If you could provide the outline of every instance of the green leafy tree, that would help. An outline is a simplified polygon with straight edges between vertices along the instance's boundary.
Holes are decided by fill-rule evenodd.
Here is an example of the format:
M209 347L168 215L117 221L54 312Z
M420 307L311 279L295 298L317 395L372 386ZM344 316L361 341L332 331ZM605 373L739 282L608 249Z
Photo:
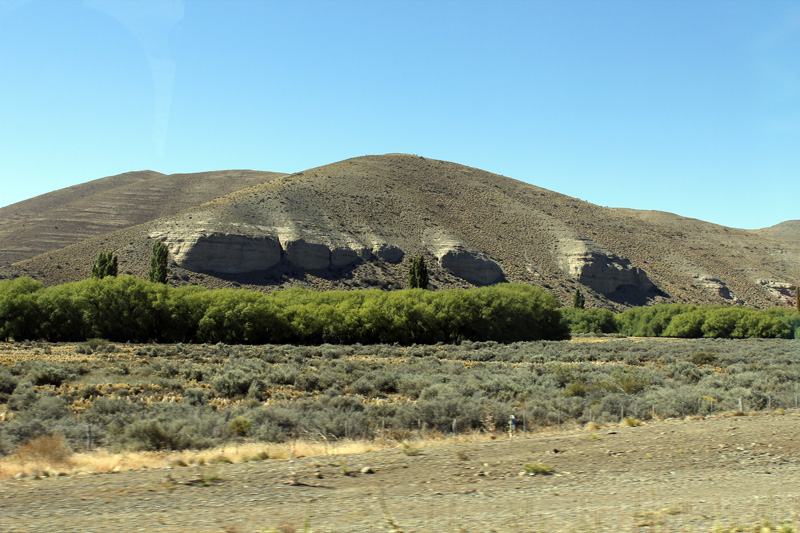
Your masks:
M419 255L413 259L409 273L409 288L418 288L427 289L429 282L429 278L423 255Z
M91 276L92 278L101 279L110 276L117 277L118 269L118 256L110 252L103 252L101 251L96 262L92 267Z
M153 245L150 266L148 273L149 281L156 283L166 283L168 270L167 266L168 250L167 246L162 241L156 241Z
M585 298L580 290L581 289L576 289L573 299L573 308L580 309L585 309Z

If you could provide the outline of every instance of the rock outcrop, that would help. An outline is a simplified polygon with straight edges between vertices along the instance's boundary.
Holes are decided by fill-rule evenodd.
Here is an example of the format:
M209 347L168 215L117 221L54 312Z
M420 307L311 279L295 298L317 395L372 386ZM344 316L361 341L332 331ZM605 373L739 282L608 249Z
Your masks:
M441 267L448 270L457 276L475 285L489 285L500 281L504 275L502 268L496 263L484 255L476 252L469 251L462 249L449 249L445 250L441 250L438 259Z
M401 263L405 255L403 250L398 247L384 242L374 244L371 254L381 260L389 263L396 264Z
M243 274L270 270L281 265L294 269L309 271L333 270L350 268L362 262L376 259L392 263L400 263L404 256L403 249L385 242L374 243L372 251L362 244L351 240L329 244L324 241L331 241L330 237L309 235L302 237L283 228L270 228L259 226L238 225L224 229L211 230L206 227L176 228L150 234L151 238L162 240L168 246L171 256L177 265L188 270L199 272L213 272L229 274Z
M797 294L797 286L791 283L773 280L760 279L756 281L766 288L775 297L786 305L793 305Z
M645 295L658 290L642 269L632 266L629 260L601 247L595 242L585 239L564 239L557 244L557 260L560 267L566 274L577 281L610 298L617 292L625 292L629 296L631 292L637 292Z
M312 243L308 242L304 239L300 239L286 240L281 242L287 263L292 266L304 270L324 270L331 266L331 250L325 244Z
M708 276L700 276L698 279L698 286L705 290L711 292L720 297L728 300L733 299L730 291L725 282L717 278L713 278Z
M454 275L475 285L487 285L501 281L504 277L503 268L485 254L472 249L460 239L454 236L438 230L429 230L424 236L424 244L437 259L441 267L449 271Z
M213 231L195 230L187 233L171 233L151 235L164 241L175 262L180 266L188 270L203 272L217 272L229 274L237 274L267 270L279 264L282 259L282 248L276 237L221 233Z

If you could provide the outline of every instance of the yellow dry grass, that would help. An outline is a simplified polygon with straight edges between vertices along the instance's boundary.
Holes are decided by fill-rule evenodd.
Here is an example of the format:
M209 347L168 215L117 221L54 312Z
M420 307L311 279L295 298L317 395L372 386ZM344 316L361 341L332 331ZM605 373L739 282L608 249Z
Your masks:
M287 460L291 458L348 455L403 447L401 442L388 439L369 440L316 441L296 440L285 443L246 442L202 450L167 451L159 452L115 452L105 449L70 454L57 460L49 460L45 457L32 457L28 455L13 454L0 459L0 480L22 477L52 477L62 475L83 475L141 469L155 469L221 463L242 463L258 460ZM477 432L446 437L437 435L412 440L415 449L452 444L488 441L498 437L489 434Z

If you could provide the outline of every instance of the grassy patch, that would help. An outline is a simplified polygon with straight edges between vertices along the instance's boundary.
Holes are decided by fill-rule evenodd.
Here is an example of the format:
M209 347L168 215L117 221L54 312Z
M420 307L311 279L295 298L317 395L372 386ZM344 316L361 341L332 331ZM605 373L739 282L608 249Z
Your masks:
M541 462L531 462L529 463L525 463L523 466L524 471L529 474L540 475L549 475L554 473L554 468L551 466Z

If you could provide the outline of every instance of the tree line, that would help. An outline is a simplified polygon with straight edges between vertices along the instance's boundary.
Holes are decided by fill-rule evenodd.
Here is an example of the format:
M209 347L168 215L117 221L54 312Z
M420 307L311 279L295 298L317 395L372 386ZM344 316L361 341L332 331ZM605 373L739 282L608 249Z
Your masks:
M318 292L298 288L266 294L253 291L228 289L210 290L197 286L173 287L128 276L107 276L46 288L40 282L27 278L0 281L0 339L15 340L80 341L97 337L118 342L181 342L243 344L283 343L290 344L365 344L384 343L415 344L456 343L463 340L509 342L569 338L569 331L553 295L537 287L507 284L464 290L431 291L412 289L388 292L372 290Z
M630 309L614 315L611 311L599 309L567 308L561 310L573 334L586 333L619 334L625 336L694 338L800 338L800 311L787 307L777 307L761 310L740 306L699 306L688 304L663 304Z

